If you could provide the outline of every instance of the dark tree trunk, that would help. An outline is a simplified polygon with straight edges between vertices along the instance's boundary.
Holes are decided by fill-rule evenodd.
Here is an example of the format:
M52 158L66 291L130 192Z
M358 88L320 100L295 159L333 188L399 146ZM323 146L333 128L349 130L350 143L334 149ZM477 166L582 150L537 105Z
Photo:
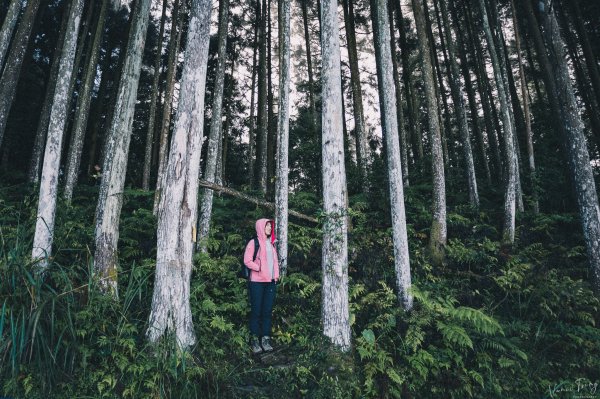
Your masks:
M3 139L9 114L16 92L17 85L23 61L28 45L32 29L40 4L40 0L30 0L27 4L26 8L22 16L13 40L0 80L0 148L2 145Z
M151 100L146 138L146 143L144 157L144 165L142 183L142 188L144 191L148 191L150 187L150 182L152 150L154 142L155 125L157 104L160 92L159 87L159 81L161 74L161 62L165 25L168 0L163 0L161 19L158 38L157 39L157 47L154 64L154 73L151 91Z

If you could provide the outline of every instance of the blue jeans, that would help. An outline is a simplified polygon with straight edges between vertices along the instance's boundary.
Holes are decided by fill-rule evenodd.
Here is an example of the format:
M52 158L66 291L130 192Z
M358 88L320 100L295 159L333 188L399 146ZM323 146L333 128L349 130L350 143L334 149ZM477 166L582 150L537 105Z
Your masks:
M254 282L250 281L248 284L248 288L251 308L250 313L249 327L252 335L260 337L263 336L271 336L271 327L272 311L276 295L276 284L274 281L270 282Z

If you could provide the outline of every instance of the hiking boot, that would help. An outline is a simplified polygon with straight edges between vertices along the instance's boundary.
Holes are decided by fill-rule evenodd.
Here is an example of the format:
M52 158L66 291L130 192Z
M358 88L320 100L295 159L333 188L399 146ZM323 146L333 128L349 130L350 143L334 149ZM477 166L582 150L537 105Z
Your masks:
M271 344L271 338L268 336L263 336L261 342L262 349L266 352L274 351L273 350L273 348Z
M254 355L261 353L263 350L263 349L260 344L259 341L258 337L254 336L252 338L251 336L250 342L251 350Z

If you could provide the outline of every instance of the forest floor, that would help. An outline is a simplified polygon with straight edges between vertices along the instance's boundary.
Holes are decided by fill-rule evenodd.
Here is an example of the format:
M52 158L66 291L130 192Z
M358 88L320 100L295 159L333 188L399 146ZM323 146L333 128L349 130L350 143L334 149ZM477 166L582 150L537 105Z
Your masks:
M442 267L433 267L425 253L431 216L425 187L407 189L407 214L415 308L408 314L399 307L395 292L392 241L385 204L358 196L350 198L352 229L349 234L349 261L352 350L339 354L322 336L320 326L320 227L293 219L290 228L289 272L279 285L274 313L275 353L253 357L248 347L246 282L236 277L245 244L254 234L254 220L269 216L265 210L239 200L216 195L208 254L195 254L190 300L198 343L187 354L178 352L167 339L157 348L147 344L145 336L152 294L156 244L156 220L151 212L153 193L127 189L124 195L119 247L119 301L100 295L91 277L95 201L97 187L81 187L76 193L72 205L59 204L52 262L44 282L31 273L30 253L37 202L35 192L28 185L0 184L0 397L23 398L161 397L344 398L468 398L600 398L600 300L593 293L578 216L572 213L524 214L519 216L516 243L510 252L499 250L500 215L484 207L478 211L465 206L449 209L446 260ZM319 212L315 196L300 192L290 198L290 207L311 216Z

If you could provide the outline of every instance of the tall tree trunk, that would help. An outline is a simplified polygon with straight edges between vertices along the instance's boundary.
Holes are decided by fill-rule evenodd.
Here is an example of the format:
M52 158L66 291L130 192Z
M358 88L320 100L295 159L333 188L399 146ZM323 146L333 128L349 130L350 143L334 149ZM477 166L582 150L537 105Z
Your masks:
M597 147L600 151L600 111L596 103L593 89L590 89L590 84L584 71L576 40L573 33L570 28L568 19L564 11L562 6L557 9L557 14L564 33L564 37L569 55L572 61L576 79L579 89L579 95L580 95L586 110Z
M469 68L469 62L464 40L464 33L461 27L461 23L455 6L454 1L450 1L449 6L455 32L457 48L461 66L462 78L464 80L471 116L471 124L479 149L480 164L484 169L488 186L491 186L491 174L488 161L484 135L482 130L479 125L479 118L477 102L475 97L475 93L471 79L471 72Z
M74 61L81 18L84 4L84 0L73 0L69 12L69 16L59 66L59 76L55 90L48 130L48 138L46 144L38 204L38 208L32 254L32 260L39 261L38 265L43 271L48 265L48 259L51 255L51 251L53 240L59 171L62 143L71 96L69 89L71 76L74 72Z
M139 0L132 11L133 15L132 26L128 40L125 58L119 84L114 113L108 132L107 145L102 170L103 174L96 213L94 274L99 280L101 288L116 297L118 293L117 276L117 247L119 235L119 224L123 198L123 193L136 99L151 4L151 0Z
M389 183L392 229L393 235L396 282L398 291L398 299L402 307L407 311L413 307L413 298L411 292L411 278L406 221L404 201L402 170L400 155L398 118L396 114L397 110L393 68L389 19L387 4L389 0L372 0L373 18L373 26L376 33L375 37L378 76L382 125L384 126L383 133L386 145L388 177Z
M316 125L317 127L316 118L315 93L314 94L315 87L313 73L312 58L309 32L308 21L308 15L307 4L308 0L301 0L302 13L305 45L306 49L307 67L309 83L309 103L312 116L313 126L316 133Z
M158 211L158 207L163 189L164 181L168 159L168 151L169 143L168 139L170 127L177 68L177 63L184 19L185 1L180 4L180 0L176 0L173 9L173 13L169 43L169 54L167 66L165 97L162 113L162 122L159 137L159 157L156 188L154 197L153 212L156 215Z
M429 13L428 0L422 0L422 8L425 23L424 27L429 43L429 53L432 64L433 81L433 91L437 105L437 111L438 123L442 148L443 163L447 168L450 164L450 160L447 142L447 135L451 133L448 103L438 58L436 51L436 44L433 35L433 30L431 21L429 17ZM444 129L440 128L444 124Z
M290 2L286 0L279 0L278 22L279 26L279 95L278 112L277 167L275 201L276 206L275 213L278 241L277 250L282 275L285 276L287 269L288 243L288 199L289 181L288 177L289 169L288 162L289 148L289 99L290 77Z
M525 128L529 169L531 182L533 209L535 214L539 214L539 203L537 193L537 184L535 160L533 145L533 135L531 125L531 118L529 106L529 97L523 64L521 47L520 42L521 39L518 24L514 0L511 0L511 10L513 19L513 23L517 57L519 68L519 76L522 94L523 112L525 120Z
M596 292L600 293L600 208L582 122L571 83L564 42L560 34L560 30L554 12L554 7L546 0L541 4L545 5L544 10L540 14L540 20L548 58L554 82L555 92L548 94L556 96L560 111L561 127L565 135L569 163L575 187L580 216L589 260L593 286Z
M551 114L553 117L556 126L561 126L562 122L559 116L560 114L560 109L558 100L555 94L557 91L553 77L553 71L546 50L537 19L533 10L533 7L530 1L523 1L527 23L527 27L535 47L535 52L537 56L546 90L546 94L550 107Z
M256 0L254 29L253 50L253 60L252 69L250 107L249 130L248 164L248 181L251 188L254 184L254 177L256 174L256 137L255 105L255 96L257 73L257 53L260 53L259 46L260 46L258 34L260 30L261 11L260 10L260 0Z
M438 265L442 264L444 256L444 249L447 239L445 182L444 173L444 163L442 151L442 144L437 103L435 92L434 73L430 58L431 50L427 35L427 30L423 7L421 0L412 0L421 57L423 79L425 90L425 97L428 113L429 131L432 156L433 188L432 209L433 217L430 234L429 251L434 263Z
M596 56L593 52L590 41L584 23L582 14L579 3L580 0L570 0L563 3L570 4L573 15L573 19L578 38L579 37L589 75L596 98L596 102L600 105L600 73Z
M40 0L30 0L27 4L12 42L12 45L4 66L0 80L0 147L1 147L11 106L14 99L22 64L28 45L30 36L37 12L40 4Z
M232 101L228 101L226 111L226 116L223 128L222 138L219 153L219 160L217 164L217 170L215 182L220 185L223 185L223 181L225 181L226 166L227 162L229 138L229 132L231 124L233 106ZM234 48L233 53L233 58L231 64L230 76L227 93L225 98L231 99L233 94L234 86L234 81L235 65L237 58L236 52Z
M460 158L457 152L456 138L454 136L454 131L452 128L452 121L450 109L448 102L448 98L443 77L443 74L438 55L440 53L436 49L437 44L433 38L433 26L428 16L429 12L428 7L424 7L425 14L429 29L432 46L432 57L434 57L434 64L438 80L438 90L439 94L438 99L443 106L438 109L444 109L444 116L441 120L445 126L442 132L442 137L446 160L446 164L459 168L459 164ZM439 13L438 0L433 0L434 11L438 29L438 35L440 39L439 51L441 50L443 61L447 76L451 74L442 24ZM449 153L448 142L451 144L450 148L452 154ZM452 160L456 163L451 164Z
M201 146L203 133L204 101L210 32L210 18L211 4L210 0L192 0L190 20L187 35L186 55L181 83L181 89L171 144L163 195L159 205L157 236L157 256L154 288L147 336L150 342L156 342L168 333L173 333L179 347L185 349L190 347L196 342L190 304L190 285L197 210L198 178Z
M277 122L274 115L274 103L272 77L273 73L272 54L272 32L271 9L271 0L268 0L267 17L267 45L266 49L267 53L267 111L268 118L267 127L267 152L266 165L267 163L266 197L270 200L274 199L275 184L274 180L276 164L275 157L275 152L277 136Z
M456 51L451 33L446 7L444 1L440 1L441 12L446 40L450 67L450 79L449 81L456 115L461 135L464 154L469 193L469 201L471 205L477 208L479 207L479 198L474 164L466 110L462 93L459 86L460 82L460 75L456 59Z
M145 149L144 158L144 164L142 184L142 188L144 191L148 191L150 187L150 178L152 158L152 149L154 141L154 136L156 116L157 112L156 111L159 94L159 82L161 74L161 61L163 45L166 14L168 0L163 0L161 19L157 44L157 51L155 56L153 81L151 91L151 99Z
M116 40L111 40L108 45L107 51L101 67L102 73L101 79L92 118L93 124L91 130L91 142L88 155L88 163L87 174L91 175L95 174L95 168L97 165L97 159L98 135L99 131L103 125L106 126L106 121L102 117L110 90L109 86L113 83L115 73L110 68L112 58L111 55L118 45Z
M96 74L100 48L103 36L108 4L108 0L103 0L100 11L92 45L90 51L90 58L85 71L76 109L75 120L71 137L70 150L67 162L64 197L67 202L71 201L74 187L76 184L79 172L84 139L87 126L90 105L92 96L93 84Z
M68 10L69 5L66 5L67 11L62 19L61 25L56 45L54 51L52 65L49 74L44 101L40 114L33 147L28 176L29 182L35 184L39 182L42 160L43 151L45 148L46 137L50 115L51 107L57 80L62 49L64 42L69 15Z
M214 88L213 92L212 115L209 136L204 179L212 183L215 182L219 148L222 137L222 110L227 52L227 42L229 11L229 0L220 0L219 5L218 52L218 58ZM206 241L209 235L210 223L212 214L213 196L213 191L208 189L204 189L198 226L199 238L197 242L197 248L203 252L207 251Z
M525 131L525 120L517 92L512 70L512 66L508 52L508 48L505 41L502 27L498 13L498 6L496 0L490 0L491 13L493 22L492 31L494 36L501 69L503 74L506 78L506 90L512 106L512 112L509 113L513 128L514 154L515 152L514 162L516 162L515 170L516 192L516 207L519 212L524 212L524 207L520 171L521 158L520 147L518 137L518 131Z
M343 0L344 19L347 41L353 104L353 109L355 125L354 129L356 138L357 161L361 185L368 192L368 186L367 178L369 159L367 137L365 126L362 95L362 91L358 61L353 3L351 0Z
M500 64L500 61L490 27L484 0L479 0L479 4L483 22L483 26L488 45L488 49L490 54L501 107L506 159L507 176L505 194L503 236L502 241L503 245L511 246L514 242L515 228L516 200L516 192L517 178L516 169L517 165L514 144L514 127L510 112L507 87L507 79Z
M339 27L336 0L324 0L321 5L322 91L322 146L323 192L324 210L322 267L323 271L322 296L322 318L324 335L330 339L333 345L344 351L348 351L351 345L350 336L348 286L346 183L346 176L343 151L341 74L340 61Z
M408 170L408 141L405 128L402 96L401 91L400 76L396 48L395 34L393 12L393 4L392 0L388 0L388 12L390 32L390 43L393 77L395 89L395 103L397 115L397 124L399 132L401 162L403 183L405 187L409 187Z
M258 120L257 137L256 167L255 186L264 194L266 194L267 178L267 153L268 127L267 80L266 53L267 49L266 32L266 21L267 17L266 4L266 0L262 0L262 7L259 28L259 56L258 79L258 109L257 116Z
M4 61L12 36L21 8L22 4L22 0L11 0L11 1L8 7L7 13L3 21L2 26L0 29L0 71L1 73Z

